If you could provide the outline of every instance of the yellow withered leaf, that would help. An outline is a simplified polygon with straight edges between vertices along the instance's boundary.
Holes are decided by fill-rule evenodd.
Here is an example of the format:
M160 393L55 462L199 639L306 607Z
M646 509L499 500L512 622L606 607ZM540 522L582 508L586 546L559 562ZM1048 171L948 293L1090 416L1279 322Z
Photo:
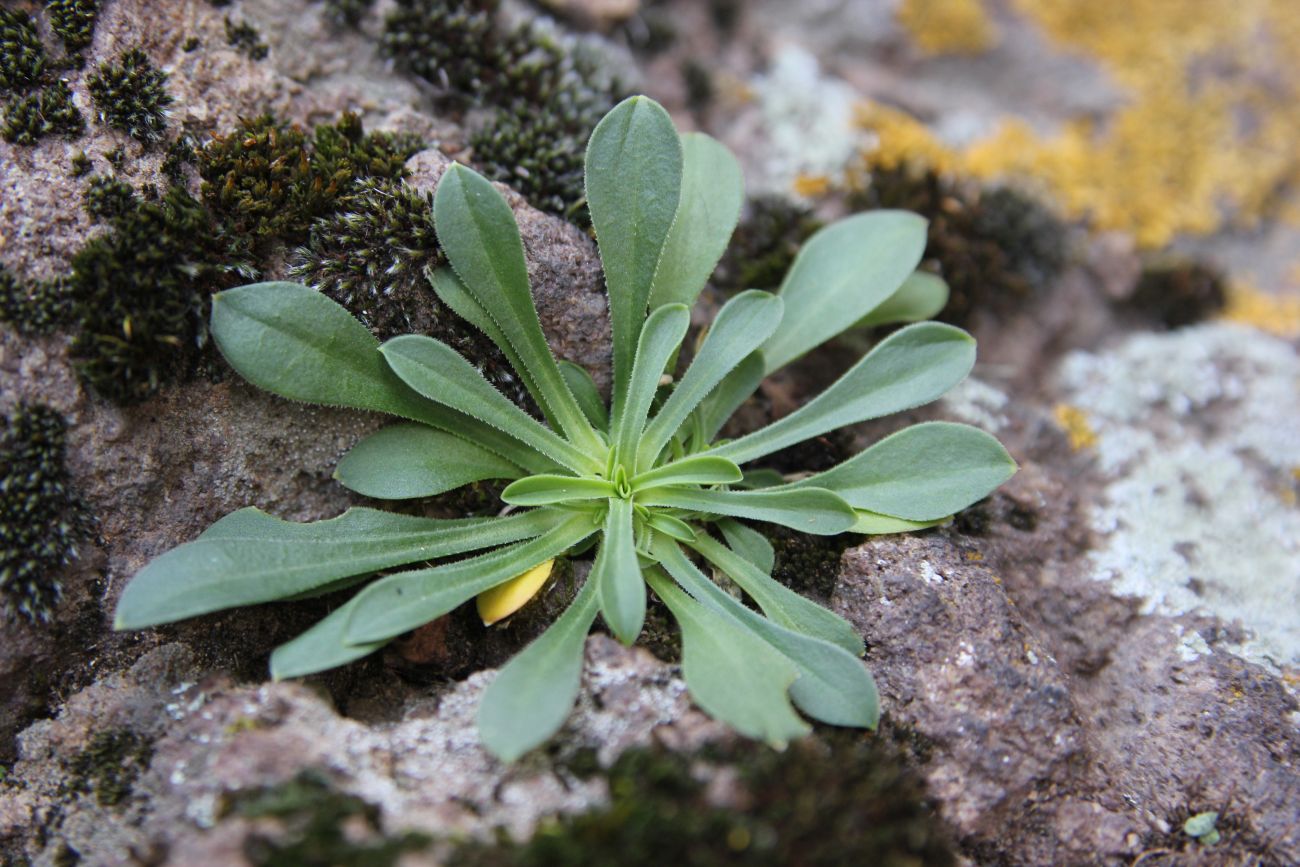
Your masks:
M549 559L500 585L478 594L476 603L478 612L485 626L489 626L509 616L521 608L538 593L550 576L554 565L554 559Z

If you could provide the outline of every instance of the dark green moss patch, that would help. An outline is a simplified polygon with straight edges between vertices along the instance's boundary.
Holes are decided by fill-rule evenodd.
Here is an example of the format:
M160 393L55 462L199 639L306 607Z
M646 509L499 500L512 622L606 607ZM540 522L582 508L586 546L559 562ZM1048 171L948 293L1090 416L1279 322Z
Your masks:
M254 833L245 843L244 855L257 867L394 867L403 854L424 850L431 841L426 835L413 832L387 837L380 833L378 809L360 798L337 791L323 771L308 770L280 785L237 793L226 803L225 814L258 819L271 818L280 820L284 829L275 837ZM364 829L366 839L357 840L357 829Z
M143 50L137 48L126 51L116 62L103 62L87 80L87 88L96 107L99 122L119 130L146 144L150 144L160 141L165 133L168 106L174 101L166 89L167 74L156 68Z
M93 161L84 151L80 151L73 156L70 162L71 173L73 177L83 177L89 174L93 169Z
M67 788L73 793L93 793L98 803L103 806L115 806L121 804L130 794L134 783L142 771L147 768L152 756L151 744L134 732L124 729L113 729L97 733L86 748L69 762Z
M110 219L124 216L132 211L140 201L131 185L114 177L96 175L91 178L84 193L84 204L87 211L91 216L101 219Z
M224 22L227 43L253 60L258 61L266 58L269 53L269 47L261 38L259 31L246 20L234 22L227 16Z
M63 42L69 52L81 51L92 43L95 23L99 10L99 0L47 0L46 7L52 28Z
M357 27L374 5L374 0L323 0L329 19L339 25Z
M0 264L0 321L10 324L21 333L31 335L47 334L67 323L71 315L71 297L65 280L59 279L26 283Z
M77 557L76 543L86 532L89 523L84 509L73 492L65 461L66 424L60 414L43 405L19 405L10 416L4 418L0 435L0 608L9 617L20 615L31 621L48 621L62 595L60 571Z
M525 102L499 111L494 119L473 132L470 139L475 162L487 176L512 186L539 209L581 221L580 204L584 194L583 178L585 138L593 127L566 114L540 111Z
M46 67L46 55L33 21L25 11L0 8L0 89L17 92L27 89L39 81Z
M33 145L41 138L48 135L78 136L84 131L85 123L83 116L72 100L72 92L65 81L59 79L35 92L16 99L5 108L3 120L0 124L0 136L9 142L22 145Z
M843 534L835 536L814 536L800 533L775 525L764 525L763 530L773 545L776 557L772 573L774 579L803 594L825 601L831 598L839 577L841 557L845 549L854 544L860 538L852 534Z
M1126 304L1129 309L1167 328L1178 328L1209 318L1222 310L1227 302L1224 274L1206 263L1182 259L1166 258L1151 262L1143 270L1136 288Z
M806 207L797 204L783 196L768 194L753 197L748 201L740 222L712 278L713 286L730 293L753 289L771 290L779 286L803 243L821 225Z

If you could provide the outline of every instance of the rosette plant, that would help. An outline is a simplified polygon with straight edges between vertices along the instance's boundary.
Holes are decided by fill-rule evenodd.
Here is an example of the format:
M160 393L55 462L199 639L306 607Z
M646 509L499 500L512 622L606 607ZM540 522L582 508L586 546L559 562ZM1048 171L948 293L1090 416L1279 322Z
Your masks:
M847 621L770 578L774 550L755 524L773 523L814 534L899 532L932 526L989 493L1013 473L1015 465L995 438L968 426L939 422L906 427L826 472L789 478L747 466L785 447L842 427L932 402L966 376L974 362L974 340L958 328L922 320L944 302L943 282L914 272L925 246L926 223L912 213L881 211L858 215L825 228L806 243L777 294L749 290L729 299L696 343L689 366L677 372L692 306L729 240L744 198L739 165L723 145L700 133L679 134L659 104L636 96L616 106L594 130L585 159L588 203L606 278L612 334L612 398L606 404L586 369L553 358L533 304L520 236L510 207L492 183L462 165L448 167L435 191L434 228L451 267L428 275L439 300L498 344L535 402L540 418L523 411L489 384L471 362L431 336L404 335L381 344L343 308L307 287L282 282L244 286L214 296L210 330L226 359L248 381L289 399L388 413L402 420L363 439L340 462L335 476L345 487L379 500L428 497L480 480L508 480L499 517L429 519L359 507L317 523L287 523L252 507L237 511L145 567L125 589L117 610L117 628L139 628L232 607L365 586L317 625L274 651L270 664L275 678L300 676L347 663L477 597L486 623L511 613L543 584L554 558L594 553L594 562L566 613L503 668L483 696L478 723L485 746L509 761L543 742L563 724L578 693L585 637L599 615L616 638L630 645L642 630L649 591L661 598L682 629L682 674L696 704L741 732L778 745L809 730L799 713L836 725L874 727L879 715L877 692L862 660L863 641ZM726 421L771 373L856 323L914 322L886 336L821 395L765 428L731 439L717 438Z

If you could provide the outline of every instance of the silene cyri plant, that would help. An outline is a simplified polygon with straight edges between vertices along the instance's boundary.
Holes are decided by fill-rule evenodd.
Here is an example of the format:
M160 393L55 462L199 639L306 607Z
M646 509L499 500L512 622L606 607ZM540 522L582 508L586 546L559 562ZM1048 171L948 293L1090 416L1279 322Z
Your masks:
M926 222L908 212L870 211L827 226L806 243L777 294L749 290L731 298L704 333L684 373L676 365L693 304L730 239L744 198L739 164L721 144L701 133L679 135L661 105L636 96L615 107L594 130L585 159L588 202L606 278L613 340L612 399L607 407L587 370L552 357L533 304L520 236L510 207L489 181L460 164L448 168L435 191L434 228L451 267L429 274L438 299L499 345L545 418L539 422L495 390L471 363L431 336L404 335L380 344L348 311L308 287L289 283L251 284L215 295L210 328L223 355L246 380L289 399L384 412L402 420L363 439L342 459L335 475L350 490L379 499L425 498L480 480L509 480L500 517L429 519L358 507L330 520L300 525L246 507L220 520L196 539L158 557L132 579L117 607L117 629L141 628L235 606L304 597L365 584L348 602L270 657L275 678L295 677L343 665L477 597L485 623L516 611L545 584L553 559L594 551L594 564L566 612L501 670L482 698L478 721L483 743L508 761L545 742L568 717L579 689L585 639L598 614L615 637L630 645L642 630L649 589L663 601L681 627L683 677L696 704L742 733L778 746L810 730L798 713L834 725L873 728L880 717L876 688L862 660L863 640L845 620L770 578L774 549L750 522L773 523L811 534L902 532L933 526L994 490L1016 467L997 440L973 427L936 421L905 428L828 471L796 478L744 466L786 447L842 427L932 402L966 377L974 362L975 341L961 329L926 321L947 299L943 281L914 271L925 247ZM903 323L814 400L766 427L730 441L716 438L727 420L768 375L851 326ZM723 575L752 605L724 589L713 578Z

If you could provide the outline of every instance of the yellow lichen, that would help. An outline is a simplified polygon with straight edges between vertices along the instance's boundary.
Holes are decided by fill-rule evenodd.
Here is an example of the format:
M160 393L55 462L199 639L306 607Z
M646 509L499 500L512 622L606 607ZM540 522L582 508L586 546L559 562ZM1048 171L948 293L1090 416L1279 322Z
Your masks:
M826 195L831 190L831 179L825 175L800 174L795 177L793 184L793 191L801 197L814 198Z
M1053 414L1057 423L1067 435L1070 446L1075 452L1094 447L1098 444L1098 437L1083 410L1072 405L1061 403L1056 406Z
M1228 286L1227 304L1221 316L1226 320L1252 326L1282 337L1291 338L1300 336L1300 297L1269 294L1246 282L1236 281Z
M998 40L998 32L979 0L904 0L897 12L897 20L909 32L917 46L924 53L933 55L972 54L982 53L995 46Z

